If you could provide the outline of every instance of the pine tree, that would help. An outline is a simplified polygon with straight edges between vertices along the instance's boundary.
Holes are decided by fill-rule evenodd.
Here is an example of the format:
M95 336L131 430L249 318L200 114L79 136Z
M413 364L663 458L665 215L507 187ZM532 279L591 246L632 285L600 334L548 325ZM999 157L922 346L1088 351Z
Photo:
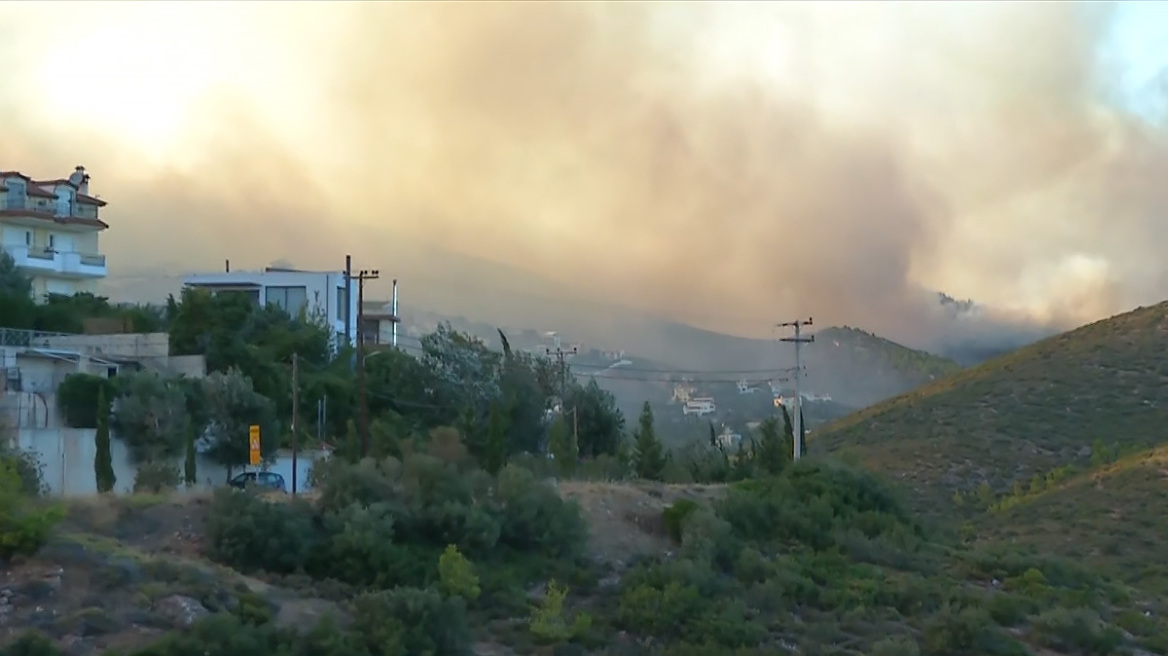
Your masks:
M184 466L184 481L188 487L192 487L196 484L197 478L197 468L195 438L195 427L193 422L189 422L187 427L186 438L186 447Z
M777 475L784 469L791 460L793 447L789 442L790 430L789 422L785 423L786 435L781 435L777 419L771 417L762 423L759 430L760 434L756 456L756 465L764 472L771 475Z
M112 464L112 459L109 424L110 416L110 409L103 386L98 392L97 422L96 422L94 467L96 486L99 493L107 493L113 490L117 480Z
M634 435L634 472L638 478L646 480L662 480L665 467L668 461L664 446L655 434L653 413L647 400L643 406L638 425Z

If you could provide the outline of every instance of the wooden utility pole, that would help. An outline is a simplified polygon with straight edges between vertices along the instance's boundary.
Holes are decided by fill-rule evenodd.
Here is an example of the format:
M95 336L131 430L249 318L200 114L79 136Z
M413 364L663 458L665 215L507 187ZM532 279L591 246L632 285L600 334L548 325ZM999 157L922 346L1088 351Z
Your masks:
M549 357L554 356L558 361L560 372L560 393L559 397L561 414L566 414L566 385L568 370L565 358L570 355L576 355L578 350L577 347L572 347L569 351L565 351L561 348L559 336L556 336L556 349L546 348L546 352ZM578 436L576 429L578 423L575 416L575 408L573 408L574 424L573 423L574 436L577 440L578 446Z
M802 425L801 398L799 383L802 374L801 363L801 345L814 342L814 335L803 337L800 332L803 327L813 325L812 319L808 317L806 321L799 320L777 324L780 327L794 327L794 336L779 339L783 342L794 343L795 349L794 391L795 395L795 411L793 421L793 437L794 449L793 458L796 462L800 459L802 450Z
M361 458L368 457L370 446L367 389L365 365L365 340L363 316L363 295L364 285L367 280L374 280L379 278L379 270L360 270L356 277L358 284L357 349L357 368L360 404L359 416L360 422L360 452Z
M299 425L298 417L299 405L298 355L295 351L292 357L292 416L291 420L292 442L292 470L291 474L292 486L292 495L295 496L297 492L298 480L298 443L299 437L298 433Z

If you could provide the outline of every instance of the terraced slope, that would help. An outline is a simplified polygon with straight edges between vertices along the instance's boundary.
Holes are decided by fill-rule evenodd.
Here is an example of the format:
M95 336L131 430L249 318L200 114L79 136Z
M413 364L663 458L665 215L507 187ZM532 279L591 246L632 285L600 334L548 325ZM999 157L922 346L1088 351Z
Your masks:
M810 448L854 459L906 483L914 493L917 507L927 511L943 511L955 491L975 490L983 481L999 492L1065 464L1087 464L1096 440L1128 450L1168 441L1168 302L1113 317L1045 340L876 405L819 429Z

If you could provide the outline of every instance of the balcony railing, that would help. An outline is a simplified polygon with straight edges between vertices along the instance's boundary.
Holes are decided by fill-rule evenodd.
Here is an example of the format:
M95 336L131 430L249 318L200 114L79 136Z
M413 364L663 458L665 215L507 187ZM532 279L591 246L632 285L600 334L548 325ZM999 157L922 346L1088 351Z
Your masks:
M86 205L81 205L75 202L65 206L59 202L46 199L38 199L25 196L21 197L13 196L10 192L0 204L0 209L11 210L21 210L49 214L59 217L72 217L90 219L99 219L97 207Z
M52 332L7 328L0 328L0 346L15 347L42 347L46 345L48 338L66 336L70 335L68 333Z
M79 253L79 257L81 265L102 267L106 266L106 256L101 254L87 254Z

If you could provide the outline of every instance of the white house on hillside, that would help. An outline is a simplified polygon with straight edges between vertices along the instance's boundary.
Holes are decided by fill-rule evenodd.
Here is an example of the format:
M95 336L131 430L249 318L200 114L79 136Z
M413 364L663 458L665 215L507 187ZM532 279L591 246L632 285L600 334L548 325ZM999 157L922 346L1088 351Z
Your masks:
M356 343L358 306L355 280L352 284L352 294L346 299L345 272L324 272L274 268L270 267L260 271L234 271L219 273L194 274L184 277L184 286L210 290L214 293L242 293L248 295L254 302L277 306L294 316L303 312L310 317L318 317L328 325L341 343Z
M107 204L89 193L89 175L79 165L67 179L36 180L18 171L0 171L0 248L13 258L17 268L32 279L34 299L41 301L49 294L73 295L80 292L94 292L97 281L107 276L106 261L99 247L99 234L109 226L99 218L99 209Z
M713 397L695 397L686 401L683 406L683 415L695 414L702 416L716 412L716 405Z

